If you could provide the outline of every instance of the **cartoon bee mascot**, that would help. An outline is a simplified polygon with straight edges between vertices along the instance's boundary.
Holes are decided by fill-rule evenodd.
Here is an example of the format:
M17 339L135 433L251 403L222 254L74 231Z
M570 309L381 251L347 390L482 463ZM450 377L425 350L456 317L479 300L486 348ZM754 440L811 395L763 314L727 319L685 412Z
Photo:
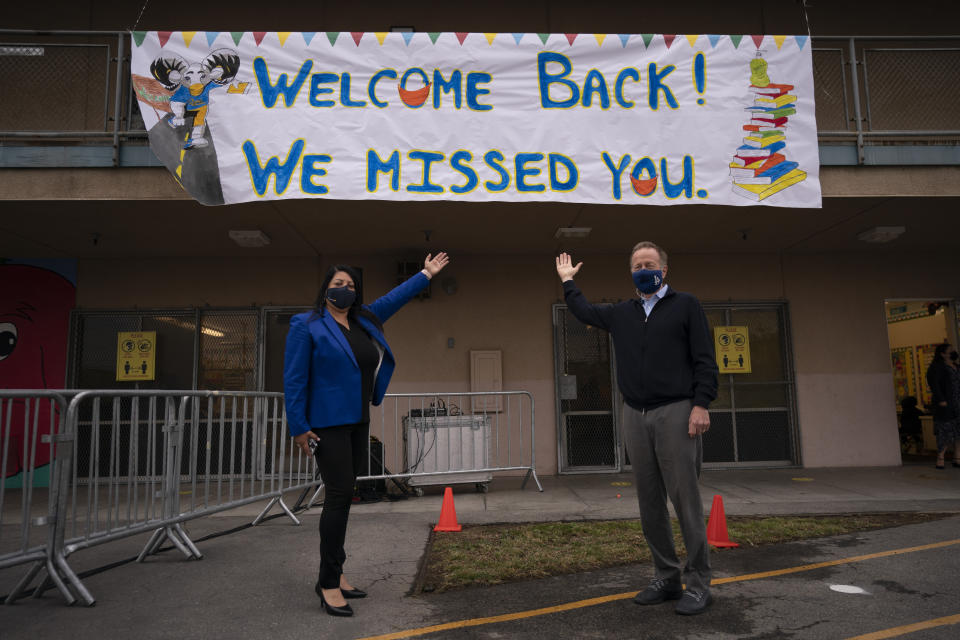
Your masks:
M192 115L192 128L183 146L184 149L207 146L209 142L204 136L206 129L206 116L209 105L209 94L213 89L228 85L238 73L240 62L239 54L231 49L220 49L212 52L200 62L188 64L180 57L159 57L150 64L150 71L154 78L162 84L165 89L175 92L169 97L169 104L172 115L168 122L171 127L176 128L185 125Z

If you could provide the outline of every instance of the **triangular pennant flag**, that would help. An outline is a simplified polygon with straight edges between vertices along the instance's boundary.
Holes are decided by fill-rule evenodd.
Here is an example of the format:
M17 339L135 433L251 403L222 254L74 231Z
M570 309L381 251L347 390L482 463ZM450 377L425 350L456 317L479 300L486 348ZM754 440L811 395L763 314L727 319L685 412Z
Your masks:
M361 40L364 34L364 32L350 32L353 39L356 45L359 46Z
M711 45L711 48L715 48L717 43L723 36L719 35L714 35L710 34L712 35L708 35L708 39Z
M462 45L464 41L469 34L469 32L455 32L455 34L460 44Z
M523 33L512 33L513 36L516 44L520 45L519 44L525 34Z
M738 48L741 41L743 37L743 35L731 35L730 38L735 48Z
M414 34L414 32L410 31L406 32L402 32L402 36L404 40L406 45L408 46Z
M145 38L147 32L143 31L135 31L131 33L137 47L141 46Z
M185 45L189 48L191 43L197 32L195 31L189 31L185 32L181 32L183 37Z
M206 31L206 38L208 46L212 46L213 43L216 39L220 32L216 31Z
M572 45L576 39L579 34L571 33L566 33L565 36L568 41L569 44Z
M245 32L230 32L233 40L236 45L239 45L240 41L242 38Z
M258 47L263 40L267 32L263 31L255 31L253 32L255 43Z
M495 33L484 33L484 35L488 42L488 45L492 45L493 42L497 34Z
M387 35L387 32L375 32L375 35L380 45L382 46L385 39Z
M699 37L699 35L686 34L686 38L689 43L691 47L694 47Z
M798 45L798 48L802 50L808 38L808 36L802 35L797 35L799 36L795 36L795 40Z
M752 35L751 38L755 44L755 46L759 49L762 45L764 39L764 35Z
M630 37L630 34L618 34L618 36L621 42L623 47L625 47Z
M428 34L433 44L436 44L437 40L441 34L441 32L428 32Z
M285 44L285 41L289 36L291 32L278 32L277 35L282 48Z
M779 35L781 36L774 36L774 39L778 50L780 49L787 36L783 35Z
M157 31L159 42L161 47L165 46L165 45L173 33L170 31Z
M672 34L665 34L663 35L664 41L665 43L668 49L669 49L673 42L676 37L676 35Z
M306 45L309 46L312 40L316 34L316 32L300 32L303 38Z
M606 37L606 34L594 34L594 36L598 43L598 46L602 46L603 43Z
M546 33L539 33L537 34L543 44L546 44L550 34Z
M341 32L326 32L326 35L332 47L336 42L340 33Z
M654 34L641 34L645 47L648 47L654 36Z

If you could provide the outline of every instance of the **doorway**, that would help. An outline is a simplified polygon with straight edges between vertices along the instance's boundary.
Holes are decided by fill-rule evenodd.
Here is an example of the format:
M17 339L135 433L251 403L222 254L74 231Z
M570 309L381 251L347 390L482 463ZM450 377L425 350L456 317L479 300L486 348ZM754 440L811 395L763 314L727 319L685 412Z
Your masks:
M800 464L797 442L796 393L790 342L789 314L786 302L705 303L704 308L710 328L737 326L748 332L752 365L750 372L720 375L718 398L710 405L711 428L703 438L703 460L705 468L787 467ZM619 471L631 468L620 435L622 398L615 382L615 358L612 341L606 331L587 326L577 320L563 303L553 305L559 468L560 473Z
M926 372L933 358L935 348L946 341L957 345L958 319L956 300L945 299L894 299L883 302L889 343L893 383L897 409L897 422L900 435L901 457L904 464L918 463L927 464L936 457L936 440L931 412L932 397L926 379ZM919 427L910 417L912 406L920 410Z

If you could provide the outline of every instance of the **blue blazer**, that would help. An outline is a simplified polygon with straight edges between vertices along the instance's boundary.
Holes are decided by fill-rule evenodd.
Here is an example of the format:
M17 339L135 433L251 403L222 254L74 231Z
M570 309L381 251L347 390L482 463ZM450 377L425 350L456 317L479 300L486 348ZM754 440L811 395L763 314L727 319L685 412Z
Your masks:
M295 436L315 428L358 423L362 417L361 373L352 349L332 315L324 311L312 311L292 316L286 342L284 368L285 404L290 435ZM421 271L369 305L363 305L383 323L428 285L429 280ZM395 367L394 357L382 332L375 327L371 321L361 316L356 319L371 336L380 353L380 363L375 374L372 404L376 406L381 403Z

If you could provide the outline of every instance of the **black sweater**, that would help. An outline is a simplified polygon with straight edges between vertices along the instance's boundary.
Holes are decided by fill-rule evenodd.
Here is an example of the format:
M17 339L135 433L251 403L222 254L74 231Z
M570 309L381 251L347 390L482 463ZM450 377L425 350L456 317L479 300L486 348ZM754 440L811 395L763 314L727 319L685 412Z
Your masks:
M593 305L588 302L572 280L563 283L565 299L570 310L581 322L609 331L614 341L618 384L627 404L637 410L650 409L688 398L694 405L706 408L717 396L718 370L707 320L700 304L692 295L668 289L664 297L657 302L648 318L639 299L608 305Z

